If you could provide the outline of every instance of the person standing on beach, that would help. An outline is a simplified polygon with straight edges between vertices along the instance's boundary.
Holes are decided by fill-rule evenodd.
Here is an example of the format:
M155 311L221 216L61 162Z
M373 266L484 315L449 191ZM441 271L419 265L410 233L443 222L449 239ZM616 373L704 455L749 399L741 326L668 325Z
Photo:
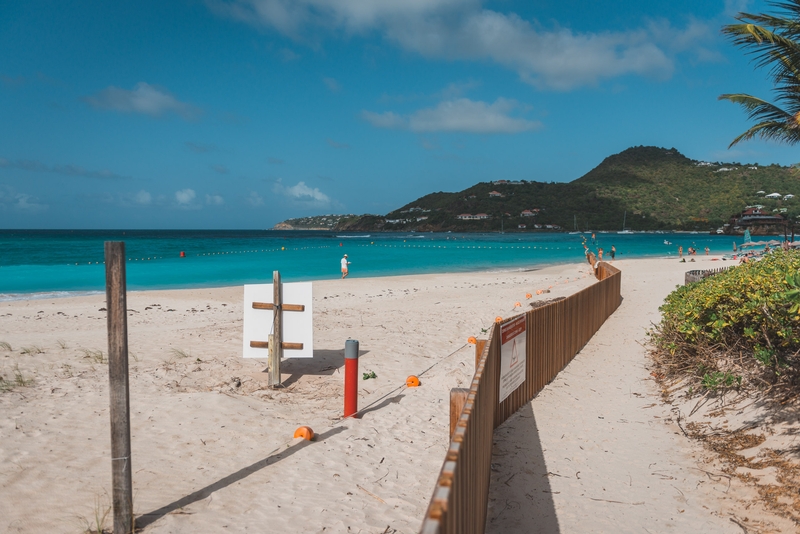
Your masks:
M616 251L616 249L614 245L612 245L610 251L610 253L612 261L615 259Z
M680 245L678 249L679 257L679 258L683 258L683 247L681 246Z
M341 263L342 279L344 279L348 276L349 272L349 271L348 267L350 263L347 258L348 258L348 254L344 254L343 258L341 259Z

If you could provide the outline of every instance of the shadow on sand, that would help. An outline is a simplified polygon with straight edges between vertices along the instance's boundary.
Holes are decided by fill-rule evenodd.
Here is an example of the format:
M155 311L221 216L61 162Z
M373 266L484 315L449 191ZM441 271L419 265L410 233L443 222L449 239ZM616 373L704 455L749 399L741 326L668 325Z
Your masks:
M294 358L288 357L281 361L280 369L282 377L282 387L287 387L293 384L303 376L308 375L327 376L331 375L344 366L344 349L337 350L314 350L313 358ZM367 350L359 350L359 357L369 353ZM290 375L286 378L283 378L286 374ZM264 373L268 373L265 368Z
M274 453L267 457L241 469L207 486L149 513L143 514L135 518L135 529L142 529L150 525L159 519L174 511L206 498L215 492L239 481L257 472L262 469L290 456L308 446L314 442L302 440L287 448ZM344 427L338 426L318 435L315 441L319 442L345 431Z
M495 431L492 461L492 473L486 524L486 533L496 534L515 532L537 534L556 534L560 532L549 478L552 474L548 472L532 407L529 402Z

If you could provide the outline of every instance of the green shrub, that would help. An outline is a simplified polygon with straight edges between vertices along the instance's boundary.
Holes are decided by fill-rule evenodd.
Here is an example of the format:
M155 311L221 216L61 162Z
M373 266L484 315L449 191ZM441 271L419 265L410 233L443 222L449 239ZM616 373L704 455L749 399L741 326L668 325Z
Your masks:
M743 373L773 384L783 375L791 384L800 367L796 365L800 342L800 252L775 250L759 261L743 264L695 283L680 287L670 294L660 308L662 320L652 333L655 359L666 376L693 375L705 389L714 390L740 387Z
M760 261L744 264L701 281L681 287L669 295L660 309L663 315L661 331L675 331L686 341L713 344L735 345L742 342L754 349L765 346L771 349L796 350L800 345L797 329L800 324L800 314L796 305L795 277L800 267L800 252L775 251Z

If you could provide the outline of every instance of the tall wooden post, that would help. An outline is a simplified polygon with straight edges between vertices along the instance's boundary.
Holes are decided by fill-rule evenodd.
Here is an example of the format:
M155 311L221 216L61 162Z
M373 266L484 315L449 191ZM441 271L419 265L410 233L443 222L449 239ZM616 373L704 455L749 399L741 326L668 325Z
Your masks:
M108 346L108 362L109 372L111 439L114 532L118 534L129 534L133 532L134 522L132 500L132 477L131 454L127 330L125 242L105 242L106 284Z
M454 388L450 390L450 436L452 436L455 430L460 415L466 402L470 390L466 388Z
M282 288L280 275L279 271L273 271L273 331L272 339L269 345L270 350L269 355L269 370L268 385L271 387L279 387L281 383L280 361L281 361L283 354L282 323Z

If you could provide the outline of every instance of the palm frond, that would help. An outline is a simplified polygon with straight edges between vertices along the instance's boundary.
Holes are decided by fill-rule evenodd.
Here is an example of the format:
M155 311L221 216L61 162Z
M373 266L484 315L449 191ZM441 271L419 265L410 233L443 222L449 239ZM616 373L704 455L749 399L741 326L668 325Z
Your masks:
M787 127L786 123L770 122L763 122L757 124L735 138L730 144L728 148L731 148L740 142L752 139L758 137L765 140L769 140L793 144L800 142L800 130L792 127Z

